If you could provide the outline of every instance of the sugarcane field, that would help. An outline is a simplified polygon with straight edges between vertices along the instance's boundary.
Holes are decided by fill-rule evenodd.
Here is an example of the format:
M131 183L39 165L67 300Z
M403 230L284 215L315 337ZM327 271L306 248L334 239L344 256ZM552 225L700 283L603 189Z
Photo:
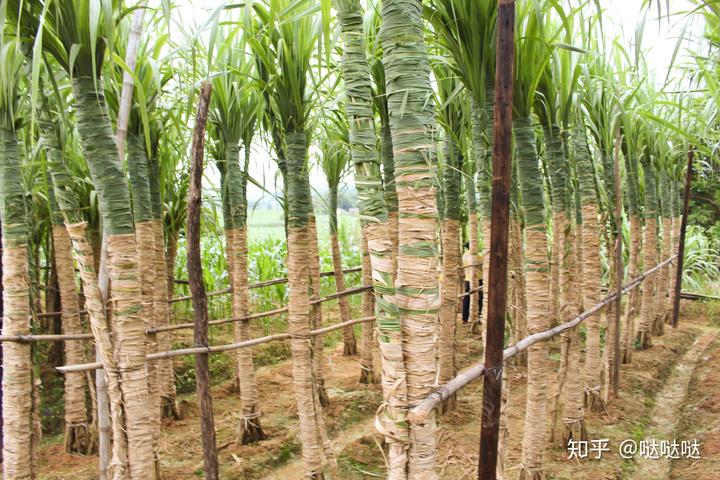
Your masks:
M720 480L720 0L0 0L0 462L4 480Z

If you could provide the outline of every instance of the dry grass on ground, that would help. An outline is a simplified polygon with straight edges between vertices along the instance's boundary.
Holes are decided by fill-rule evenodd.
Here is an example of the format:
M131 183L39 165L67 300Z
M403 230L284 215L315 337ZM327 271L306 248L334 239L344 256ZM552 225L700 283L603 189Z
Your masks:
M264 427L271 438L255 446L240 446L235 443L239 401L229 382L213 388L222 479L241 480L280 478L287 480L302 479L300 446L296 438L298 424L291 385L290 364L288 360L259 369L258 375ZM655 339L650 350L635 353L632 365L623 366L621 374L622 391L619 399L613 401L605 412L589 414L587 427L591 438L609 438L612 447L627 438L642 439L649 422L655 396L671 373L676 361L687 349L701 330L710 326L713 306L686 302L683 306L683 319L679 330L667 329L665 336ZM381 439L375 434L372 419L382 397L378 386L358 386L359 359L342 357L341 346L326 351L328 361L326 382L332 403L326 414L328 429L338 452L338 480L384 478L383 455L380 449ZM716 342L706 353L690 388L690 400L685 407L681 424L684 435L697 435L704 441L704 460L700 462L680 462L674 466L673 478L680 480L701 480L719 478L720 434L720 342ZM475 479L482 393L481 382L475 382L461 392L457 408L440 419L438 462L442 479ZM197 412L193 395L183 395L184 420L164 424L162 439L162 461L165 480L201 478L202 467ZM602 460L568 461L566 450L558 445L547 452L547 479L634 479L634 462L618 457L616 448ZM62 444L48 443L41 450L42 465L40 478L50 480L63 479L84 480L94 478L97 458L72 456L62 453ZM510 425L510 443L507 461L507 478L515 478L519 463L525 395L525 374L523 368L512 366L508 369L511 387ZM480 360L479 342L460 327L459 357L461 367Z

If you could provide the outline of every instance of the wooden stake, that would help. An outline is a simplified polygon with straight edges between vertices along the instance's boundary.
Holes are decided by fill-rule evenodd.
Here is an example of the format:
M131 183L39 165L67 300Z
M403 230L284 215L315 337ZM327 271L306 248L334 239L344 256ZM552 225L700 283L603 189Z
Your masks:
M614 343L614 359L612 373L612 383L613 395L617 397L619 390L621 355L621 348L620 344L621 334L621 313L622 293L624 274L622 250L622 206L623 208L621 181L620 164L621 135L618 128L615 144L614 172L615 180L615 227L616 231L615 246L616 296L614 318L615 330L613 339Z
M201 86L192 144L190 179L187 201L187 269L194 313L194 347L208 347L208 316L207 297L203 280L200 247L201 188L203 171L204 138L211 92L211 84L205 81ZM205 478L209 480L218 480L219 472L210 386L209 362L208 353L195 354L196 390L199 401Z
M512 108L514 49L514 23L515 7L514 0L500 0L497 19L497 39L493 151L493 176L488 297L487 328L485 351L485 366L482 418L478 475L478 480L495 480L498 457L498 445L501 408L504 337L507 297L507 278L510 192L512 169Z
M691 192L692 170L694 155L692 147L688 150L688 156L683 205L683 213L681 223L680 235L678 249L678 260L675 285L673 310L672 327L677 328L679 320L679 310L681 294L682 280L684 261L685 243L687 224L689 209L689 204Z

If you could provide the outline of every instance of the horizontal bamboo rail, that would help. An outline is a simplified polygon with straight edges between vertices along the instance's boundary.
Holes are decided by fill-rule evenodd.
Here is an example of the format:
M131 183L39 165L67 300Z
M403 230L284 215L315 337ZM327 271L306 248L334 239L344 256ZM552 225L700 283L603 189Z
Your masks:
M682 299L693 300L707 300L720 301L720 297L691 292L681 292L680 296Z
M473 381L481 377L486 372L483 363L476 363L460 373L444 385L440 387L428 396L410 411L408 418L411 422L420 423L441 403ZM526 350L536 343L550 339L578 325L616 299L618 293L612 293L595 305L569 321L548 330L531 335L504 349L503 354L504 362ZM678 255L674 255L624 285L621 294L623 295L638 287L645 278L672 262Z
M22 343L41 342L46 341L50 342L76 340L92 340L94 337L92 333L85 333L81 334L61 334L19 335L0 335L0 342L17 342Z
M233 317L214 320L209 322L210 326L230 323L234 323L247 320L254 320L279 315L288 311L288 307L284 307L263 312L254 313L244 317ZM316 300L310 301L310 305L321 304L328 301L334 300L341 297L348 296L371 290L373 286L356 287L332 294ZM192 323L187 323L177 324L153 328L147 330L148 334L194 328Z
M252 289L256 289L280 284L284 284L288 282L288 278L283 277L250 284L247 288ZM233 289L229 288L213 291L207 294L208 297L221 295L231 293ZM180 297L176 297L170 300L169 303L174 303L191 300L191 296L182 296ZM355 267L343 270L343 273L352 273L361 271L361 267ZM334 276L334 271L329 271L327 272L321 272L320 277Z
M256 283L249 286L250 289L259 288L279 284L283 284L288 282L288 278L284 277L282 278L278 278ZM343 273L351 273L360 272L363 268L359 266L343 270ZM174 279L174 283L182 285L187 285L189 284L188 280L180 279ZM329 271L325 272L321 272L319 277L325 277L334 276L334 271Z
M0 335L0 342L31 342L54 341L89 340L94 338L90 332L86 334L77 334L67 335L63 334L41 335ZM209 322L209 326L261 319L288 312L288 307L282 307L276 309L255 313L242 317L234 317L212 320ZM334 293L322 298L310 301L310 305L320 304L346 296L350 296L372 290L373 286L361 286ZM159 333L194 328L194 322L169 325L147 329L146 334L150 335ZM477 291L481 291L483 287L478 287L462 294L458 295L458 300Z
M231 351L271 342L275 341L286 340L292 338L291 334L287 333L282 333L257 338L242 342L223 345L203 347L195 347L152 353L146 356L147 361L153 361L187 355L192 355L204 353L215 353ZM321 335L350 326L375 320L376 316L370 316L351 320L314 330L310 331L310 337ZM55 368L62 373L78 372L101 369L103 365L99 362L90 363L64 366Z
M0 335L0 342L30 342L53 341L82 340L93 340L93 334L89 333L85 334L72 334L68 335L64 334L36 335ZM245 320L252 320L269 317L284 313L288 311L288 307L283 307L276 309L256 313L243 317L236 317L214 320L209 322L209 325L218 325L237 322ZM321 304L341 297L354 295L360 293L371 290L373 286L361 286L344 290L310 302L310 305ZM177 324L147 329L145 333L151 335L157 333L185 329L192 329L195 324L191 322L186 323Z
M254 283L249 285L247 289L257 289L274 285L287 283L288 279L284 277ZM229 288L208 292L208 297L221 295L231 293L232 289ZM63 312L46 312L37 314L37 318L46 318L50 317L61 316ZM167 303L175 303L190 300L191 296L182 296L170 299ZM354 267L343 270L343 274L361 272L361 267ZM334 271L329 271L325 272L321 272L320 276L325 277L334 276ZM81 310L77 312L83 315L87 314L87 310ZM187 284L187 280L177 281L182 283Z
M284 277L253 283L248 286L249 289L256 289L280 284L284 284L288 282L288 278ZM207 297L223 295L232 292L231 287L219 290L208 292ZM44 318L57 316L61 316L63 312L47 312L37 314L37 318ZM191 296L182 296L170 299L167 303L176 303L190 300ZM343 270L343 273L355 273L361 271L361 267L354 267ZM334 271L328 271L326 272L321 272L320 276L325 277L334 276ZM482 290L482 288L477 288L465 293L473 293ZM187 280L177 280L176 283L187 284ZM81 310L77 313L84 315L87 314L87 310ZM478 264L470 266L478 266Z

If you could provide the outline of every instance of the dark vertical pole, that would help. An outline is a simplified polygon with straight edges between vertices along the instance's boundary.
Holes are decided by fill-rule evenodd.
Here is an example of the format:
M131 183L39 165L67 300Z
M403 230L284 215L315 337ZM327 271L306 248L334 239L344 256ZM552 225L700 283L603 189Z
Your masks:
M677 329L679 318L679 313L680 297L682 285L682 279L684 262L685 242L687 224L689 209L689 204L691 193L692 170L693 158L694 154L691 146L688 152L688 158L684 194L683 207L683 211L681 223L680 235L678 248L677 269L675 285L673 310L672 327Z
M514 52L514 23L515 7L514 0L500 0L497 19L497 40L493 148L493 174L488 297L488 321L486 338L484 387L478 475L478 480L495 480L498 457L498 444L502 389L503 354L506 310L509 215L512 166L512 107Z
M612 375L612 387L614 396L617 397L619 390L620 377L621 349L620 341L621 335L621 315L622 293L624 273L622 250L622 227L623 223L622 218L622 210L623 204L621 182L620 161L621 136L618 130L615 145L614 172L615 178L615 215L616 223L615 228L616 232L615 247L616 293L614 319L615 328L614 337L614 359Z
M204 140L211 90L211 84L205 81L201 87L192 143L190 178L187 202L187 265L189 285L194 313L194 347L208 347L208 315L206 290L203 281L200 248L201 185L203 172ZM195 354L196 390L199 401L205 478L209 480L217 480L219 475L213 414L210 387L208 353Z

